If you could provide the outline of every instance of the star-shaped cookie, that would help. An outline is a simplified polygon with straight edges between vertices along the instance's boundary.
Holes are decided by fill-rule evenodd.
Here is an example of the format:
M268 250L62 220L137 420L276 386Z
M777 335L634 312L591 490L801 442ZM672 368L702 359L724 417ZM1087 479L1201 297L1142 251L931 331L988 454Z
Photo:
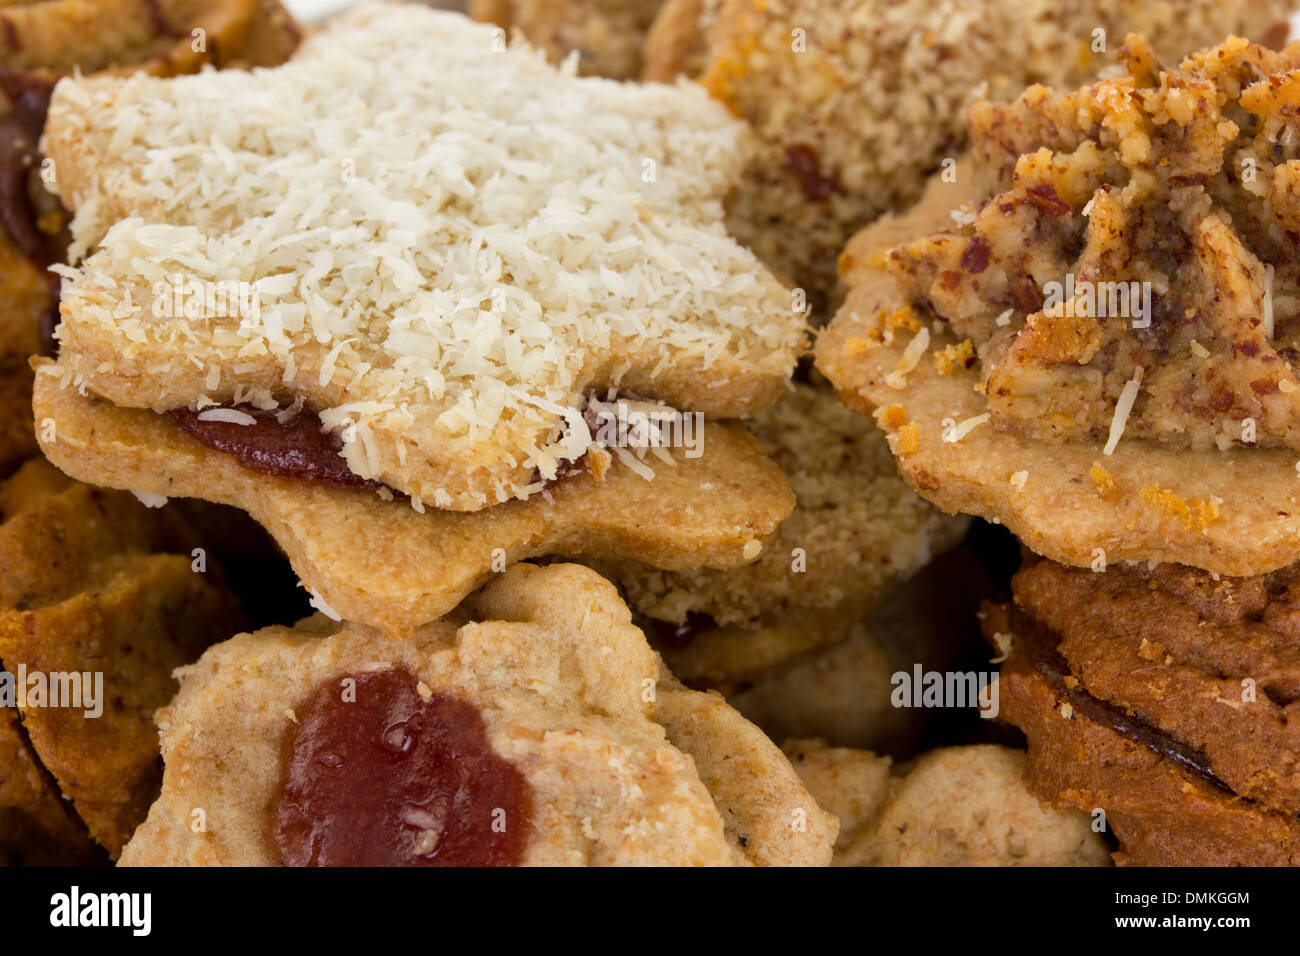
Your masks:
M503 49L493 28L415 6L361 6L306 40L291 62L277 69L163 80L142 77L61 82L55 93L43 146L56 164L58 194L73 211L73 254L86 257L66 273L58 363L78 388L124 407L164 411L215 405L306 406L338 437L349 470L432 507L468 512L532 494L591 444L580 412L589 396L613 387L711 417L742 417L778 400L804 340L803 318L784 286L725 232L721 202L751 149L747 129L697 88L630 85L574 77L528 49Z

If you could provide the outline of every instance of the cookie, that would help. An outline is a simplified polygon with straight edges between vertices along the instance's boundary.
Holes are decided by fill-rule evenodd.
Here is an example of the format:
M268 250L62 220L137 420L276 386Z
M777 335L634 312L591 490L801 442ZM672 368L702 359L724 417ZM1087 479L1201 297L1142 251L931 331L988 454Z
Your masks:
M92 4L23 2L6 5L0 24L6 39L4 67L20 72L46 70L67 74L112 71L127 74L140 70L155 75L174 75L199 71L204 66L264 66L282 62L296 46L301 31L277 0L209 0L205 4L184 0L98 0Z
M1110 63L1107 54L1131 30L1152 36L1163 55L1177 56L1233 33L1259 38L1291 12L1290 5L1272 0L1244 3L1209 0L1180 4L1135 4L1120 0L1064 3L1059 0L964 0L943 4L914 0L667 0L652 30L646 54L647 78L666 82L684 71L753 125L763 145L729 204L731 230L777 272L804 289L818 313L836 299L836 259L851 235L882 213L902 208L919 198L927 176L962 150L965 105L980 92L998 101L1012 98L1033 82L1068 88Z
M772 652L773 664L748 676L732 669L747 659L746 647L737 641L731 656L715 658L721 678L694 684L723 689L730 704L775 740L816 737L836 746L862 748L899 757L912 755L931 723L932 710L894 706L895 674L912 674L917 666L924 672L944 672L957 668L968 651L981 645L974 613L991 592L992 583L977 554L964 545L939 557L918 574L894 590L870 616L850 623L847 637L801 655L793 639L785 645L792 653L783 660ZM791 622L789 635L812 634L834 640L815 615L806 615L800 625ZM662 652L672 668L684 657L690 663L689 646L675 652L665 647Z
M6 473L18 464L38 453L38 446L30 418L33 377L25 359L14 357L0 360L0 474Z
M112 0L96 3L20 3L6 5L0 19L6 44L0 59L0 174L8 184L3 193L3 226L0 230L0 470L6 471L37 451L29 419L31 380L26 358L50 349L50 336L58 319L58 277L48 272L49 266L63 261L67 244L66 211L44 186L47 175L38 146L53 85L62 74L143 71L161 76L194 71L205 65L267 65L284 61L298 41L298 28L276 0L216 0L208 5L167 0L147 4L133 0Z
M1300 676L1294 608L1300 571L1295 566L1252 578L1220 578L1186 567L1123 565L1098 573L1033 559L1014 578L1015 606L990 608L983 622L987 636L1008 656L1000 679L1002 714L1029 738L1029 782L1036 793L1055 804L1103 814L1122 846L1117 861L1137 865L1294 865L1300 861L1296 809L1300 804L1300 781L1291 716Z
M910 765L892 766L890 760L867 751L828 747L821 741L793 740L784 745L788 756L813 795L841 821L832 865L845 866L1106 866L1108 849L1082 813L1045 808L1025 787L1021 779L1025 758L1022 752L991 744L943 748L928 752Z
M901 742L913 721L889 709L887 700L870 691L888 680L887 663L933 658L944 639L922 640L915 629L866 625L873 610L905 580L961 538L969 523L961 517L945 516L916 496L901 479L882 436L869 422L847 411L826 388L800 383L777 409L757 415L749 424L764 449L789 478L797 503L773 542L756 562L729 570L673 572L629 560L596 562L595 566L618 584L644 630L675 673L691 686L718 690L776 739L800 735L822 736L847 744L887 746ZM931 579L927 582L953 597L954 581ZM915 639L917 657L908 657L907 645Z
M294 629L272 628L221 643L184 672L180 694L159 714L166 768L161 796L123 854L125 865L369 863L412 865L617 864L826 864L836 830L835 820L818 809L777 747L716 697L680 688L645 642L611 584L582 567L518 565L489 584L454 614L398 641L366 627L312 618Z
M870 423L846 410L829 389L799 383L777 408L756 415L748 425L766 452L788 477L797 503L769 549L755 562L735 569L676 572L659 570L634 561L603 563L599 569L619 584L632 607L647 617L681 626L691 618L698 632L701 615L720 625L760 625L789 612L796 621L802 612L845 612L845 617L862 617L894 586L961 539L968 525L967 519L942 514L911 491L899 476L886 442Z
M73 211L73 252L90 254L67 275L61 307L59 364L80 388L123 407L166 411L227 406L227 421L247 422L255 411L307 409L337 437L347 471L434 508L469 511L536 494L594 443L582 411L607 389L714 418L743 417L777 402L804 342L804 323L785 287L724 231L720 202L746 154L747 130L699 90L615 84L563 74L531 51L494 51L494 29L421 7L369 4L350 11L304 43L289 65L271 71L207 73L196 78L64 81L53 99L44 145L57 165L57 193ZM224 131L218 164L204 160L214 127ZM191 187L196 176L208 184L201 200Z
M18 714L12 708L0 707L0 865L84 865L94 861L93 847L85 829L65 805L57 785L44 769L23 732Z
M1295 502L1297 452L1289 423L1294 413L1293 270L1285 264L1287 145L1275 145L1300 45L1276 53L1235 38L1162 71L1147 44L1131 36L1123 53L1130 74L1060 96L1034 87L1012 105L976 104L971 113L972 156L955 170L956 183L937 177L921 202L904 216L871 226L855 237L843 258L849 297L817 347L817 361L848 405L876 417L912 487L939 506L1001 521L1037 553L1084 567L1119 560L1173 561L1235 576L1268 572L1300 558L1300 509Z
M742 426L727 423L705 425L701 456L691 459L684 448L673 449L667 462L647 455L647 464L616 461L598 478L591 470L573 473L552 484L546 494L472 513L433 510L417 513L407 501L382 499L374 490L262 474L245 467L235 456L210 447L150 411L124 408L79 395L75 389L61 386L59 366L45 363L38 374L34 405L46 455L64 471L87 480L155 495L202 498L247 509L275 538L305 585L333 615L392 631L405 631L441 617L487 579L523 558L544 555L636 555L644 561L670 567L729 566L757 558L795 504L781 470L768 460Z
M29 769L5 783L7 789L24 779L29 792L40 783L65 807L35 810L11 793L4 809L34 818L34 830L43 831L72 854L88 848L91 837L115 857L156 797L160 774L157 737L151 714L174 694L173 669L194 660L205 647L241 629L242 620L217 568L203 566L197 539L175 513L151 511L130 495L73 483L42 459L29 461L0 488L0 619L0 705L15 715L6 732L11 762L24 754Z
M531 45L545 51L549 59L558 63L576 51L579 72L585 75L632 81L642 73L642 50L650 27L663 0L481 0L470 0L467 13L476 20L489 22L521 36Z

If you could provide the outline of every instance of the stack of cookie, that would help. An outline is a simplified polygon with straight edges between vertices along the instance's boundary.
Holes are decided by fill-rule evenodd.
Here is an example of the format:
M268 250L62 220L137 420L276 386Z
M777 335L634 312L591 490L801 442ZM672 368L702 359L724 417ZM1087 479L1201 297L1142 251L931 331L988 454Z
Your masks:
M161 797L123 855L124 862L263 863L825 863L835 831L774 743L717 698L683 688L662 666L612 586L585 568L514 566L523 558L582 555L680 572L729 568L759 557L795 504L787 478L736 419L777 404L805 341L804 323L785 288L721 228L721 200L745 152L747 131L702 92L578 81L526 51L494 52L494 31L422 9L366 6L308 39L285 68L257 73L218 72L191 79L86 80L56 89L45 138L81 262L65 274L58 359L38 362L34 408L45 454L69 474L151 498L197 497L246 509L277 539L321 614L315 620L226 642L203 657L160 722L166 770ZM373 831L355 825L357 801L377 810ZM342 89L333 76L354 62L367 65Z
M275 0L207 4L158 0L154 3L11 3L0 14L5 49L0 58L0 120L4 166L0 246L0 473L6 477L0 488L0 861L50 864L95 862L119 853L157 795L161 771L153 714L175 693L172 671L247 623L207 541L177 507L152 510L129 494L76 484L39 457L31 410L33 376L28 356L52 350L59 279L46 270L64 259L69 238L66 210L46 188L54 169L38 150L52 88L65 75L179 75L203 68L266 66L282 62L296 46L300 30Z
M1300 157L1293 137L1300 45L1278 52L1234 38L1166 67L1144 40L1130 35L1121 53L1128 73L1063 95L1034 86L1011 104L977 103L970 117L970 153L950 177L938 176L914 210L864 230L844 253L848 299L818 345L818 363L850 406L875 416L911 485L932 502L1006 524L1031 552L1013 582L1014 604L988 607L983 628L1000 655L1002 714L1028 735L1028 782L1043 800L1089 812L1119 838L1119 861L1140 864L1296 864L1298 857L1291 708L1295 702L1294 565L1300 554L1300 510L1297 506L1297 275L1290 250L1300 222L1290 196Z
M1060 96L1025 82L1081 82L1104 61L1087 39L1046 29L1060 4L973 24L967 3L941 11L972 27L970 44L914 5L513 0L470 4L483 23L416 5L364 3L304 38L273 2L230 0L191 21L159 0L152 25L55 58L62 4L7 7L0 25L19 41L5 89L19 202L0 253L14 323L1 397L22 411L0 434L0 655L5 671L104 680L75 714L28 694L0 719L0 853L21 861L111 859L130 865L1105 865L1117 835L1123 862L1237 860L1271 840L1289 854L1287 589L1300 518L1277 502L1288 449L1295 275L1288 271L1293 58L1233 40L1168 72L1136 37L1122 51L1131 75ZM953 732L893 695L900 672L952 672L978 656L980 623L1003 663L1001 713L1029 737L1028 755L977 718ZM1102 0L1085 6L1102 34L1147 26L1167 53L1276 23L1277 4L1204 2L1177 20ZM1034 553L1006 593L971 514L1005 525ZM1085 317L1075 299L1099 280L1122 286L1138 322ZM914 198L939 169L914 210L852 232ZM1008 43L1032 54L1004 73ZM937 61L947 95L924 93Z

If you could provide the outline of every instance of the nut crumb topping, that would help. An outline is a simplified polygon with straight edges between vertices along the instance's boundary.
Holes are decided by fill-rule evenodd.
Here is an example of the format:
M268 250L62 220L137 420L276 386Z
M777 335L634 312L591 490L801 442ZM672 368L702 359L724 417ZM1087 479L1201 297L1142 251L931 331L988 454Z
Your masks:
M1300 378L1300 265L1292 254L1300 224L1300 146L1295 117L1300 108L1300 43L1276 52L1235 37L1165 68L1144 39L1129 35L1120 54L1129 72L1062 95L1035 85L1013 103L978 102L972 107L969 124L972 156L987 185L974 217L957 217L946 231L892 248L885 261L917 309L947 322L960 344L935 353L935 369L945 375L976 356L995 428L1024 437L1053 442L1140 438L1200 450L1241 445L1300 448Z

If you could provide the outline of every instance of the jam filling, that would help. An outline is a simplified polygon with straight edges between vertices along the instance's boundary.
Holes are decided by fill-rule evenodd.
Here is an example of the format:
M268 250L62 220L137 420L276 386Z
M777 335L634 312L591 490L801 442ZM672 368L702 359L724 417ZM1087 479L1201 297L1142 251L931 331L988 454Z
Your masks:
M380 482L363 478L352 472L340 454L342 442L323 428L318 414L307 407L282 423L277 418L277 409L263 410L244 404L228 407L255 420L250 424L200 418L201 412L181 408L166 413L182 430L207 446L235 457L243 467L261 474L356 488L377 489L384 487ZM547 489L572 476L591 472L600 478L608 464L594 463L589 452L572 459L559 462L554 477L547 479L537 472L534 479ZM600 429L600 422L590 403L582 411L594 437ZM645 403L650 400L624 395L624 401Z
M166 413L181 429L207 446L235 457L244 468L266 475L313 481L348 487L379 488L380 483L357 476L340 455L341 443L336 436L324 431L318 415L305 409L284 423L276 419L276 410L262 410L242 405L234 408L256 420L251 424L199 419L200 413L185 408Z
M526 849L531 810L531 788L516 768L492 750L479 710L464 701L441 694L421 695L415 677L405 669L397 668L326 682L297 713L298 722L285 740L284 788L273 806L271 836L286 866L504 866L520 864Z

